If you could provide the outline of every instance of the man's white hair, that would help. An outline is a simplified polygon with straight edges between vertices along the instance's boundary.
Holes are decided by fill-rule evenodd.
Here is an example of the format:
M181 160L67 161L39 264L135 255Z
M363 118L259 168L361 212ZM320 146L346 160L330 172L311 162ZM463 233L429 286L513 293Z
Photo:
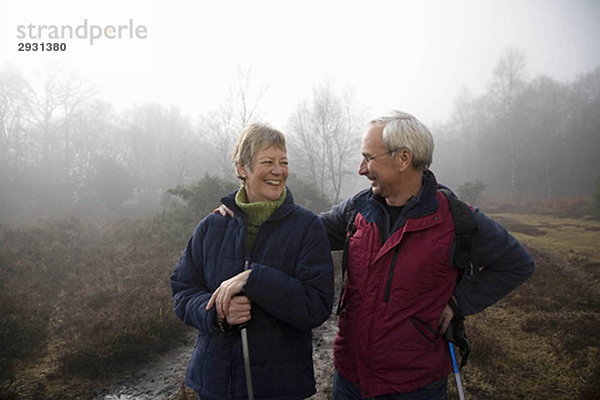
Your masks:
M433 138L428 128L416 118L412 115L404 112L394 110L388 115L377 118L369 122L370 125L383 126L383 133L382 137L384 145L388 151L398 151L404 149L408 149L413 156L413 165L415 168L423 171L428 169L432 163L434 146Z

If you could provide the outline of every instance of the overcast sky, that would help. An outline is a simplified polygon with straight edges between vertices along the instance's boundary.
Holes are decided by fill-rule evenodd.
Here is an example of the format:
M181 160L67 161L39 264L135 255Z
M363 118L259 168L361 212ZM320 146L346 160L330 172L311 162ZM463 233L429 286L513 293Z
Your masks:
M178 105L192 117L216 107L227 95L228 87L234 83L237 66L253 69L255 86L265 85L268 89L261 103L260 112L264 119L282 129L297 101L309 98L315 85L328 79L339 88L353 87L357 100L374 116L394 108L408 111L429 124L448 120L454 100L463 88L475 95L483 93L491 78L494 65L508 45L523 50L527 57L529 76L548 75L560 81L568 82L600 65L600 0L532 0L406 1L396 0L368 1L141 1L3 0L0 18L0 60L11 61L25 72L27 79L34 79L36 71L50 62L63 64L98 86L104 99L120 108L148 101ZM64 52L18 52L19 43L42 42L37 37L39 26L47 39L52 26L82 26L87 19L87 38L51 39L68 47ZM122 38L99 38L90 45L91 25L104 29L127 25L121 32ZM34 37L19 38L19 26L31 26ZM143 36L130 38L130 26Z

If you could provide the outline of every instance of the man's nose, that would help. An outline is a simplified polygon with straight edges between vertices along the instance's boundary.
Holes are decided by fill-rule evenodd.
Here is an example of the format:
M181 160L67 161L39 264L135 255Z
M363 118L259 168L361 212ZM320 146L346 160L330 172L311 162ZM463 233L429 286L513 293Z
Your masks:
M368 172L368 166L366 161L363 157L358 168L358 174L361 175L366 175Z

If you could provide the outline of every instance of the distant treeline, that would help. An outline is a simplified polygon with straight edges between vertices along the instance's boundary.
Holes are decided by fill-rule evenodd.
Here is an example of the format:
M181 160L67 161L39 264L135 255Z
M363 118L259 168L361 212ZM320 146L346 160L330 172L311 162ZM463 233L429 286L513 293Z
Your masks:
M0 65L0 204L0 218L23 216L37 217L69 214L98 217L141 214L150 215L159 210L167 190L183 185L194 185L206 174L235 182L234 171L230 156L236 138L245 124L262 119L255 111L264 91L253 89L249 71L239 71L237 86L214 109L193 119L174 107L155 103L135 105L124 111L117 111L101 97L93 86L73 73L59 69L49 69L36 87L30 83L19 69L10 64ZM315 91L315 98L325 104L307 107L306 101L299 105L295 117L314 134L309 144L295 141L288 135L289 156L297 155L291 172L297 189L328 193L330 200L339 198L340 176L346 173L335 166L348 161L347 157L332 164L323 157L325 151L335 151L338 156L353 153L358 158L358 135L348 123L344 126L342 107L346 103L327 85ZM334 130L339 137L346 135L345 143L320 143L310 156L311 162L303 176L300 164L308 160L300 153L319 143L318 130L329 141ZM320 112L314 107L323 107L327 112ZM352 151L340 147L352 147Z
M529 80L525 78L525 55L511 48L498 63L495 69L487 92L476 97L465 92L458 98L450 121L435 129L436 151L433 168L440 180L456 187L465 183L479 180L486 184L486 194L513 200L517 205L521 199L530 197L549 198L590 195L600 174L600 66L591 72L581 75L571 83L558 82L547 76L539 76Z
M156 212L167 190L196 183L206 174L233 180L230 152L241 128L249 122L263 119L255 112L265 89L253 87L250 71L239 71L236 86L213 110L193 118L184 114L176 107L153 103L136 105L118 112L102 98L91 84L67 71L50 69L35 87L14 65L3 64L0 70L0 217L59 215L67 213L90 216L106 216ZM516 204L522 196L552 197L592 194L594 181L600 174L597 154L600 150L600 68L579 77L571 83L562 83L545 76L525 79L525 56L518 51L509 49L497 63L487 93L476 96L463 93L456 101L454 113L447 123L431 127L436 144L433 168L440 181L454 188L479 180L486 189L484 196L503 197ZM328 83L315 87L312 98L299 102L283 130L288 137L292 171L303 186L324 193L330 202L336 202L351 192L360 156L360 138L367 119L357 101L346 92L338 92Z

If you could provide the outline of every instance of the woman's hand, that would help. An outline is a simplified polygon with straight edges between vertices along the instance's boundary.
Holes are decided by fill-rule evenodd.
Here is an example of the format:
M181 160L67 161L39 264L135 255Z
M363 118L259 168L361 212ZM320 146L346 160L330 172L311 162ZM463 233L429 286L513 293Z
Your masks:
M220 319L226 319L229 315L231 302L234 297L235 296L242 291L243 287L247 281L251 270L246 270L225 281L222 282L212 295L206 307L206 310L210 310L214 304ZM236 307L240 304L236 302ZM237 315L236 319L240 317ZM245 297L244 295L239 297Z
M229 306L226 319L227 323L232 326L242 324L248 322L251 318L251 302L249 298L245 296L236 296L232 298Z

